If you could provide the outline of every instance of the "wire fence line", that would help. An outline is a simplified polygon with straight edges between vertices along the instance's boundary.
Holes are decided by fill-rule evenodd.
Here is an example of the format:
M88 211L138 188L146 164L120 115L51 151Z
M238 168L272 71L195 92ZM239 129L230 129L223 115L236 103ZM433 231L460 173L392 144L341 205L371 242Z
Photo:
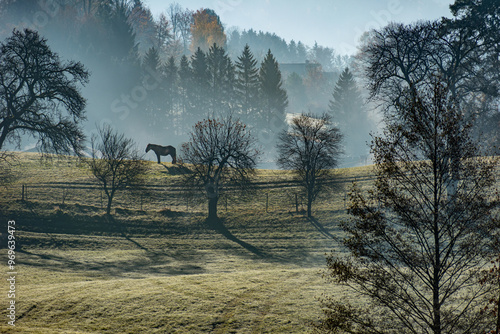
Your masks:
M73 205L86 206L105 209L107 204L107 197L103 189L98 183L90 182L76 182L70 183L54 182L52 183L21 183L8 186L7 191L3 192L3 197L22 201L46 203L56 205ZM113 208L148 211L159 211L168 209L174 211L200 211L206 209L206 198L202 192L197 192L177 184L178 185L148 185L130 190L117 191L113 199ZM303 211L306 205L305 197L296 182L283 182L279 181L273 184L265 183L256 183L249 189L245 191L239 191L235 188L229 187L223 191L219 201L219 211L229 211L239 205L244 204L249 208L262 212L283 211Z

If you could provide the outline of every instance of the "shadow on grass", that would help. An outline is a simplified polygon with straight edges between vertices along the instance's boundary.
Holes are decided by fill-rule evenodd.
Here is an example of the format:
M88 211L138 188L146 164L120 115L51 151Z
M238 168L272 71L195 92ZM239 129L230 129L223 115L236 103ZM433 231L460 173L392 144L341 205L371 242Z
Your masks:
M180 275L201 274L205 272L204 268L192 263L168 264L172 261L169 256L157 255L159 256L148 255L149 260L139 259L128 259L108 261L84 261L72 259L63 253L61 255L53 254L45 254L32 250L22 250L18 252L23 254L23 265L41 268L48 271L66 273L74 273L79 272L94 277L102 275L104 277L127 278L144 278L150 275ZM156 265L161 263L161 267Z
M263 252L257 248L241 240L232 234L225 226L223 221L219 218L207 218L204 223L210 228L227 238L229 240L234 242L238 244L242 247L259 257L265 257Z
M166 169L166 172L163 172L170 175L179 175L192 173L190 172L192 171L188 168L182 165L178 164L174 164L166 165L162 163L161 165Z
M136 241L130 238L127 234L125 230L125 227L112 216L107 214L105 217L108 223L113 224L114 227L115 225L116 230L119 231L122 236L128 241L132 243L138 247L139 248L147 252L148 253L155 255L159 255L146 247L140 244Z
M128 230L128 226L115 217L108 215L94 217L105 229L100 229L113 233L103 233L103 237L96 235L90 238L84 234L76 234L73 228L62 232L74 232L65 236L59 231L53 231L47 232L37 228L35 233L41 233L47 241L41 242L34 237L21 238L16 246L18 252L22 253L23 265L36 267L56 272L84 272L91 276L98 275L115 277L140 278L146 277L151 274L162 275L175 275L198 274L204 273L205 269L198 264L203 262L203 255L195 251L180 252L173 250L160 250L142 242L136 240ZM114 255L106 256L106 251L114 249L107 244L106 239L101 238L107 238L121 249L124 239L133 244L133 248L141 249L144 253L130 258L121 258ZM65 249L90 250L102 255L98 259L84 259L65 253ZM59 225L59 219L47 219L42 216L38 216L39 221ZM59 249L59 251L46 253L43 249ZM19 248L24 246L26 241L26 247Z
M336 237L329 232L315 217L308 217L309 222L323 235L326 237L333 239L336 239Z

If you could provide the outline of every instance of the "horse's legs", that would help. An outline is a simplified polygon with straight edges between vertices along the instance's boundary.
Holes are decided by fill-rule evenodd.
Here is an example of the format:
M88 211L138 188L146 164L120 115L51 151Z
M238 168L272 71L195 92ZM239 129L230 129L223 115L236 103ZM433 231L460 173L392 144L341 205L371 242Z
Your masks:
M159 164L161 163L160 158L160 154L156 153L158 161L158 165Z

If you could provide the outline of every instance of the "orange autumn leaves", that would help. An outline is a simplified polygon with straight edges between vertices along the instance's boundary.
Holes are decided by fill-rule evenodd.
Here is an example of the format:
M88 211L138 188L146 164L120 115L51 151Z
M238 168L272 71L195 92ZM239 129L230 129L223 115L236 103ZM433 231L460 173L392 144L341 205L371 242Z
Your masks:
M200 9L193 14L193 22L191 26L192 41L191 42L191 50L194 54L198 47L205 52L214 44L224 47L226 43L226 36L218 15L213 10L207 9Z

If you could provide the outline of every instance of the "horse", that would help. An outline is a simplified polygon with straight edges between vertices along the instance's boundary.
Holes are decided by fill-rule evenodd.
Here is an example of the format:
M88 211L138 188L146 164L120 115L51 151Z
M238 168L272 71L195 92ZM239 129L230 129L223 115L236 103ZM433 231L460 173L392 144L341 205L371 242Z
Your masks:
M165 156L170 155L172 158L172 163L176 165L176 151L175 147L169 145L167 146L162 146L154 144L148 144L146 148L146 154L149 150L153 150L156 153L158 161L158 165L159 164L161 163L160 158L160 156Z

